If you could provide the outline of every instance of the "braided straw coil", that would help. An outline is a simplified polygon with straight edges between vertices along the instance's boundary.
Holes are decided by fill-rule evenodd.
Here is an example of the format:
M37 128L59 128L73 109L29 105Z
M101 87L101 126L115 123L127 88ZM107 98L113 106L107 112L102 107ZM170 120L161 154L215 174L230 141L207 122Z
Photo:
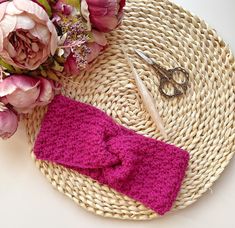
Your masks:
M84 72L76 78L63 78L61 82L63 86L63 94L77 100L91 104L103 110L119 123L140 133L153 138L163 139L144 107L135 84L134 78L119 46L123 44L126 48L144 82L155 99L169 138L165 141L189 151L191 158L189 167L179 195L171 211L184 208L197 200L213 183L220 175L234 154L235 148L235 64L233 55L227 46L217 35L215 31L208 28L207 24L183 9L165 0L131 0L127 2L125 18L122 26L108 37L110 45L106 51L93 63L89 72ZM69 197L81 206L90 211L103 216L123 219L144 220L155 218L157 214L139 203L87 177L58 165L36 160L37 166L55 188ZM133 52L133 48L138 48L145 52L159 63L167 68L172 68L178 66L185 68L190 74L190 87L186 95L178 98L167 99L160 95L158 88L159 78L150 67L142 62ZM45 112L45 108L38 108L25 118L28 136L32 147L40 125L41 120Z

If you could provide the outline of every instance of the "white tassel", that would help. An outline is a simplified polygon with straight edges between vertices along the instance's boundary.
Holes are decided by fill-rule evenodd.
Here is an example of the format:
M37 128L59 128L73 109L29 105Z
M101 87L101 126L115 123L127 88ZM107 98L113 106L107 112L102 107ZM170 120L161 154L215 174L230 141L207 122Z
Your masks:
M129 57L128 56L123 47L121 47L121 48L130 67L134 76L137 87L140 94L145 107L148 112L161 133L166 140L167 138L167 136L166 131L165 131L163 122L160 116L154 100L152 96L143 82L139 76L135 68L134 67L133 63Z

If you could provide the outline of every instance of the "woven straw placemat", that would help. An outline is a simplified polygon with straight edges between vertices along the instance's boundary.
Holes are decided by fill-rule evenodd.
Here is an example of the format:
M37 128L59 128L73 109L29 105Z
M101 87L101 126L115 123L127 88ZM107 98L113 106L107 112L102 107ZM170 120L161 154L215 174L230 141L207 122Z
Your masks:
M180 193L171 211L184 208L197 200L213 183L220 175L234 154L235 148L235 63L233 55L225 43L217 35L215 31L209 28L205 22L174 4L164 0L129 0L127 4L123 25L109 36L109 47L94 63L89 72L85 72L74 79L68 78L61 81L63 85L63 94L77 100L91 104L103 110L119 123L140 133L154 138L163 139L144 107L135 84L134 79L121 51L120 44L125 46L129 55L133 60L138 71L156 101L169 138L167 141L190 152L191 158L189 168ZM90 211L103 216L126 219L144 220L154 218L157 214L146 208L140 203L120 194L106 186L103 186L87 177L58 165L40 161L36 161L37 166L55 188L74 200L79 205ZM133 48L141 49L167 68L182 66L190 73L190 87L186 95L179 98L167 99L160 95L158 88L159 78L148 65L144 64L133 52ZM39 128L41 120L45 112L45 108L39 108L26 118L27 133L32 146Z

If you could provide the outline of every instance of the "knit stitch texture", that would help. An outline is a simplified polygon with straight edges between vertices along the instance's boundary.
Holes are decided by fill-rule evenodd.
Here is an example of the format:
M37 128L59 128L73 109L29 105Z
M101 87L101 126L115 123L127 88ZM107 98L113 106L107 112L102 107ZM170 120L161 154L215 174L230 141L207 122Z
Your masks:
M170 210L177 196L188 165L189 158L189 154L185 151L172 145L140 135L135 132L115 123L113 119L100 110L90 105L75 101L60 95L57 95L49 106L46 114L42 122L41 128L35 143L34 150L37 159L53 162L75 170L96 180L102 184L105 184L118 191L142 203L156 212L161 215Z

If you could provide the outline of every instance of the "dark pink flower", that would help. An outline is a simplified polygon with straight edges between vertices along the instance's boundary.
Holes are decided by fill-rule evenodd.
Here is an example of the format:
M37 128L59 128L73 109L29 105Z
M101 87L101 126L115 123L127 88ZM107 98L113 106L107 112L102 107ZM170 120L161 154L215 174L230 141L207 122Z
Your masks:
M102 32L108 32L116 28L120 23L122 19L123 15L123 8L125 5L126 0L81 0L81 11L83 16L86 20L90 20L92 27Z

